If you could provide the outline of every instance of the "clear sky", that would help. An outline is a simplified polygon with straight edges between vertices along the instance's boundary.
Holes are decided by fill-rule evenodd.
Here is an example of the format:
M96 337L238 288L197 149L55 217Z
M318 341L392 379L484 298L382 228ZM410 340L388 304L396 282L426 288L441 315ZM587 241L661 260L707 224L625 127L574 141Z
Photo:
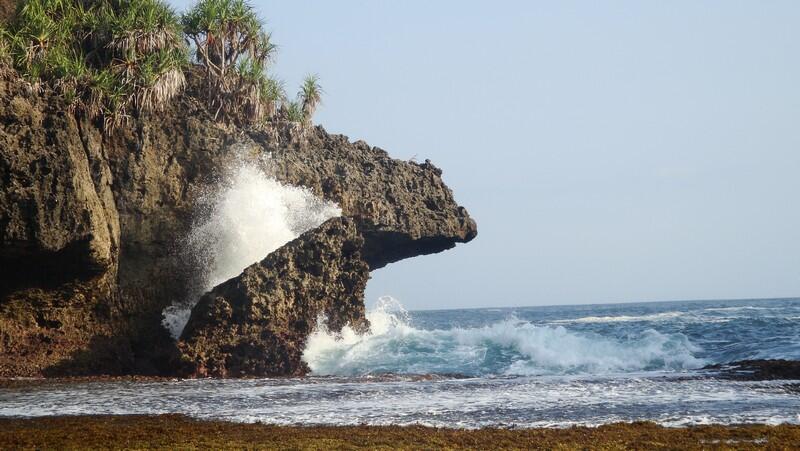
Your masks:
M387 293L412 309L698 299L800 296L800 2L794 1L427 1L255 1L279 48L274 71L293 93L305 73L318 73L326 93L316 118L326 129L385 148L396 158L430 159L444 170L444 179L480 225L477 240L441 254L403 261L374 272L367 293L368 303ZM193 1L172 1L180 10Z

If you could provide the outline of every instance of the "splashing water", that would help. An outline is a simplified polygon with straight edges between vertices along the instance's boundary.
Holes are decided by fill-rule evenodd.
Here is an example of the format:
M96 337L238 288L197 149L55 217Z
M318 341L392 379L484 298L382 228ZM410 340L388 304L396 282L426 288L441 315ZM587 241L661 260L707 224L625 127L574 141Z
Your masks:
M800 359L800 299L672 302L637 304L469 309L407 312L392 298L384 298L368 313L373 333L360 336L345 328L339 339L321 328L310 338L304 357L316 374L333 376L296 378L159 380L61 381L23 385L0 386L0 417L78 414L149 414L180 413L199 418L290 425L402 425L421 424L439 427L559 427L645 420L669 426L706 424L783 423L800 424L800 400L797 380L743 381L714 377L714 372L688 368L749 358Z
M306 231L316 227L328 219L341 215L341 210L336 204L320 199L306 188L284 185L268 175L255 163L240 158L226 170L220 182L200 195L198 205L198 214L189 235L182 243L182 252L195 262L199 275L196 285L185 299L167 308L164 313L164 324L174 337L178 337L188 320L191 309L201 295L221 283L238 275L241 271Z
M409 315L396 300L383 296L367 316L372 326L370 333L361 336L346 327L338 337L321 327L309 338L303 357L315 375L357 376L390 373L421 374L459 374L471 376L501 375L591 374L638 371L677 370L701 367L705 362L692 354L699 350L683 333L665 334L652 329L647 329L624 338L605 337L571 331L560 325L535 325L512 316L483 326L474 328L422 329L412 326Z

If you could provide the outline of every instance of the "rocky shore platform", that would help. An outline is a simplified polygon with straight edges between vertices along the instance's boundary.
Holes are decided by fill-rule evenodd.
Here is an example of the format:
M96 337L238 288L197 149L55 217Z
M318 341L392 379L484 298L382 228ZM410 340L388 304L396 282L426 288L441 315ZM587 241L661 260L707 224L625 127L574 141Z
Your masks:
M278 426L194 420L180 415L153 416L67 416L32 419L0 419L0 448L5 449L416 449L662 449L794 449L800 441L800 425L699 426L686 428L669 428L646 422L613 424L595 427L520 429L489 428L474 430L435 428L420 426L363 426L341 427Z
M714 372L714 377L717 377L734 380L800 380L800 361L796 360L774 359L762 359L758 360L747 360L737 361L725 364L708 365L702 369Z

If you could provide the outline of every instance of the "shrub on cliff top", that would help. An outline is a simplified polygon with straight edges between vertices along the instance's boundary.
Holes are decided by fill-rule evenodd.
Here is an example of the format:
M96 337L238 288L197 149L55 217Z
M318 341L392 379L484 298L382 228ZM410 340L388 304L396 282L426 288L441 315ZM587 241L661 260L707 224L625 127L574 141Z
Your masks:
M189 51L183 39L192 43L195 62L202 68L204 87L202 94L213 117L241 124L252 124L272 119L309 125L321 99L322 90L317 76L306 77L295 101L291 102L286 99L282 83L267 74L268 65L276 49L253 9L245 0L201 0L180 18L161 0L22 0L14 21L6 32L0 31L0 74L13 67L35 88L50 87L62 96L70 109L104 121L106 125L116 125L141 112L160 109L185 87L184 67L189 64Z
M11 66L11 57L9 45L8 40L8 35L4 28L0 27L0 75L5 74Z
M196 60L204 69L206 88L206 100L216 119L220 117L239 122L253 123L274 115L275 106L282 97L279 83L266 76L267 65L277 47L271 42L270 34L265 32L260 21L250 5L243 0L200 0L193 8L182 16L183 31L195 46Z
M311 75L306 77L298 94L299 101L302 106L302 120L304 124L309 124L321 100L322 89L319 83L319 79L317 75Z
M302 107L300 103L296 101L286 101L283 105L282 109L285 117L289 122L304 123Z
M159 0L117 0L102 2L100 7L99 44L104 44L112 75L125 86L131 87L127 101L132 102L138 111L160 109L185 86L183 67L187 62L187 55L182 37L178 18L171 8Z
M119 124L131 114L160 108L183 88L185 80L182 68L188 61L177 16L166 4L159 0L26 0L22 4L10 29L10 53L16 69L36 87L42 81L47 82L63 96L71 109L76 109L94 117L102 117L107 125Z

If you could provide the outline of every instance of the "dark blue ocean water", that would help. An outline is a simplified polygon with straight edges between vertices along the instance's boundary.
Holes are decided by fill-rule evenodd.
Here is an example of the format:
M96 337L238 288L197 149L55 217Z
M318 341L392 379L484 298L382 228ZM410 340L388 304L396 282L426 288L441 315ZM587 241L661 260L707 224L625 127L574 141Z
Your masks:
M382 299L369 313L373 333L361 337L347 330L335 337L322 329L310 338L304 357L313 375L302 379L211 380L132 382L49 383L0 390L0 416L33 416L59 414L185 413L196 417L284 424L423 424L460 427L496 425L526 427L650 420L673 426L709 423L800 423L799 381L733 381L715 378L700 370L704 365L745 359L800 358L800 299L713 301L405 312L393 299Z

